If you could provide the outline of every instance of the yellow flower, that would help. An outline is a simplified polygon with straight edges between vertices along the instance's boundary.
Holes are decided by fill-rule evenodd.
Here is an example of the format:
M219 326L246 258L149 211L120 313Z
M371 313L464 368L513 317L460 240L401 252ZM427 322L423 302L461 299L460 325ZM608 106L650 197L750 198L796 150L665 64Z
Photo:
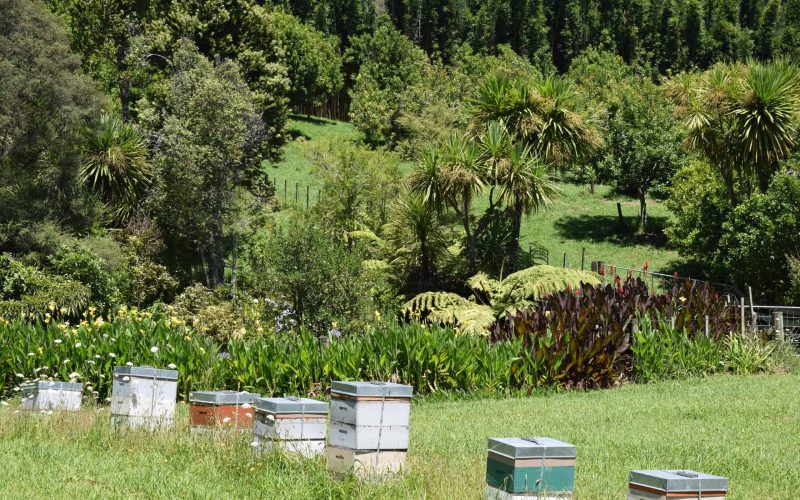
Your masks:
M67 313L67 309L65 307L61 307L59 311L61 313L59 314L65 315Z
M381 318L381 313L377 310L376 309L375 314L376 321L380 322Z
M56 304L52 302L50 302L48 306L48 308L51 312L55 311L56 307Z

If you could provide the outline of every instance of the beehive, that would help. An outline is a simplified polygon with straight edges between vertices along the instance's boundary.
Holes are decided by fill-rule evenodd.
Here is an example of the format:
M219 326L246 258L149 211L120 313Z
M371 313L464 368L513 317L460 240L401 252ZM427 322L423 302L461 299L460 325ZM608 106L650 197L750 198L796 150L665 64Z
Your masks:
M53 381L40 381L42 380L23 384L21 388L23 396L22 406L24 410L59 411L77 411L81 408L82 392L83 387L81 383Z
M337 382L332 383L330 421L326 454L329 469L336 473L346 473L351 471L362 477L375 477L402 472L405 467L407 450L409 445L410 399L414 390L411 386L385 382Z
M111 403L111 420L113 428L143 428L151 430L170 427L174 424L174 415L177 390L178 371L166 370L147 366L137 367L126 366L122 367L114 367Z
M328 403L307 398L289 397L278 398L260 398L255 401L256 412L253 427L256 451L268 450L278 448L287 452L298 453L306 457L312 457L323 453L325 444L327 417L329 407Z
M191 392L189 396L189 419L192 430L223 429L251 430L253 426L254 405L260 394L227 390L223 391L199 391Z
M571 498L573 492L576 457L576 446L547 437L515 438L490 438L488 442L488 452L486 474L487 488L487 498Z
M701 498L705 500L723 500L726 496L729 482L726 478L689 470L632 470L629 474L629 489L628 500L685 500Z

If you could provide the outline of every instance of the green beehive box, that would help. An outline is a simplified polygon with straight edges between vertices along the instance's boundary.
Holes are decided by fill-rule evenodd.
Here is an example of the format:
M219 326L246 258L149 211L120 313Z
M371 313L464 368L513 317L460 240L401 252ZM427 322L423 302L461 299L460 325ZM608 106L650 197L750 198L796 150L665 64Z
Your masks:
M535 437L533 438L489 438L486 479L489 486L510 493L569 493L573 491L576 456L576 446L546 437Z

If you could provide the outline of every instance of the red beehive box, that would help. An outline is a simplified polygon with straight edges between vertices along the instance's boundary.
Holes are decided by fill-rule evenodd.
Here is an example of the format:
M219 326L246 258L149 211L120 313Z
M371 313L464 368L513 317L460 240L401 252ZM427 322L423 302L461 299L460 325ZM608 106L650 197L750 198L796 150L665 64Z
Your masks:
M195 429L204 428L227 429L252 429L254 411L253 404L260 394L227 390L225 391L198 391L190 393L189 400L190 404L189 413L190 426Z

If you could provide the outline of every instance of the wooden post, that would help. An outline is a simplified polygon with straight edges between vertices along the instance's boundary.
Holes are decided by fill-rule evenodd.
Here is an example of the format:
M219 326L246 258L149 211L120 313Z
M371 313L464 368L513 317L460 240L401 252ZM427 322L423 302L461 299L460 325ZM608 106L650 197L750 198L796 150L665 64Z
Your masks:
M754 332L756 331L757 323L757 318L754 309L752 290L753 289L748 285L749 304L750 308L751 326Z
M772 317L773 331L774 329L776 339L780 341L781 343L785 342L785 336L783 316L783 311L772 311Z
M670 319L671 329L673 329L674 330L676 322L676 318L673 314Z
M618 216L621 223L624 220L623 217L622 211L621 204L620 202L617 202L617 206Z
M709 315L705 315L705 335L708 337L710 334Z
M318 205L320 204L321 200L321 194L322 190L321 187L318 191Z
M545 256L546 264L549 265L549 249L546 249L545 252Z
M740 302L740 312L741 330L741 334L744 335L745 333L745 301L744 297L741 297Z
M295 188L295 204L299 203L298 202L299 188L299 184L300 183L296 182Z
M284 201L287 201L287 196L288 190L287 192L288 186L288 180L285 179L284 184Z
M306 190L306 208L308 209L310 206L310 201L309 196L310 190L310 186L307 185Z
M581 263L581 270L583 271L585 268L585 247L582 248Z
M563 268L566 268L567 266L567 256L566 251L563 255Z

